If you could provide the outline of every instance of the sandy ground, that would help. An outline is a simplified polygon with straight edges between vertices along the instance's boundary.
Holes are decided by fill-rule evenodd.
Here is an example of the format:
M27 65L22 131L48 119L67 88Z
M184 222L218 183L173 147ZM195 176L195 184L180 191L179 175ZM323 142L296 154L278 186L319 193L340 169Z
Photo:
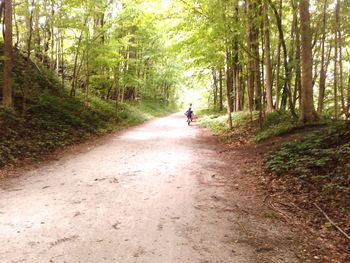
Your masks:
M86 145L78 152L67 153L59 159L22 173L19 177L1 183L0 196L0 262L185 262L269 262L299 262L294 252L297 240L293 232L271 216L265 214L259 203L263 197L255 192L255 188L243 183L244 177L244 157L230 152L230 159L220 154L222 147L206 132L194 125L188 128L183 115L175 114L170 116L150 121L140 126L109 136L92 147Z

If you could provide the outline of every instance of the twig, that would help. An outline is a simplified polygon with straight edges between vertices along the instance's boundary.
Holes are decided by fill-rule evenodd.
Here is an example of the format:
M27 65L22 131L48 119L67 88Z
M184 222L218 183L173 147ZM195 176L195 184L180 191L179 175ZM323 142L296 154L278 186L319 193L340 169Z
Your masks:
M239 222L241 218L241 214L239 214L239 217L236 221L236 222L244 231L249 238L251 235L245 227L244 225L243 225Z
M285 219L291 220L291 219L288 215L284 213L279 209L275 207L273 203L269 200L270 201L266 201L265 205L275 212L279 214Z
M294 210L297 208L294 204L290 203L292 204L288 204L281 202L276 202L279 204L289 209L290 210Z
M269 194L265 196L263 202L264 204L266 202L269 197L271 197L271 195Z
M350 240L350 236L339 227L335 222L331 220L327 214L315 203L314 202L315 207L320 211L331 224L333 226L339 231L348 239Z

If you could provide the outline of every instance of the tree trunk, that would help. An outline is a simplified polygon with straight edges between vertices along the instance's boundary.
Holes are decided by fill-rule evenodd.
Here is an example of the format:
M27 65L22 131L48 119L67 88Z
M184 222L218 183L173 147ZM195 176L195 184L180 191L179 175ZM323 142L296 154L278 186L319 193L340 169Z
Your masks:
M61 34L61 38L60 42L61 44L60 43L61 47L60 49L61 55L61 76L62 84L64 87L65 83L65 70L64 66L65 68L64 57L64 32L62 29Z
M231 53L227 48L226 53L226 64L227 62L226 69L226 83L227 93L227 103L228 123L230 129L234 128L233 127L232 118L232 96L231 92L233 87L233 79L232 72Z
M213 84L213 98L214 110L217 110L217 105L218 89L218 84L217 73L215 69L212 70Z
M55 50L55 30L53 21L54 21L55 10L54 5L54 1L52 1L51 4L51 22L50 26L51 36L51 41L50 46L51 46L50 69L53 70L55 69L55 65L56 65L54 60Z
M89 52L89 46L86 50L86 57L85 62L86 71L85 73L86 75L85 78L86 76L85 83L86 81L85 86L85 97L87 102L89 97L90 80L90 69Z
M12 38L12 0L5 0L5 13L4 20L5 28L4 51L4 74L3 89L2 100L5 107L12 107L12 75L13 61Z
M55 66L57 74L59 73L60 61L60 41L59 37L60 33L59 29L57 29L55 40L56 40L55 45L56 43L56 59L55 57L56 66Z
M301 101L300 97L301 91L301 68L300 64L301 58L301 45L300 40L301 42L300 35L300 28L297 22L295 29L295 44L296 48L295 53L295 81L294 100L293 98L294 106L297 102L298 97L299 95L299 109L301 106Z
M272 72L271 67L270 36L269 30L270 30L268 13L268 9L266 1L265 0L263 4L264 10L264 53L265 51L264 75L266 94L267 107L266 110L269 113L273 111L272 87Z
M312 35L310 25L309 0L300 0L299 7L300 16L301 36L301 54L302 76L301 97L300 120L305 123L310 122L317 120L317 115L314 109L313 98L313 87L312 83L313 75L312 68L313 64L312 55Z
M339 44L338 37L338 31L339 11L339 0L337 0L337 2L335 10L335 26L334 39L335 43L334 52L334 80L333 84L334 94L334 115L335 119L338 119L338 48Z
M320 76L319 85L318 106L317 111L320 115L323 111L324 101L325 91L326 85L325 87L326 77L325 54L325 50L326 30L326 20L327 22L326 12L328 3L328 0L324 0L323 12L322 23L322 28L321 57L321 63Z
M20 40L19 34L19 30L17 18L16 13L15 6L16 8L16 3L17 2L13 1L13 20L15 24L16 40L15 47L17 48L19 44Z
M33 28L34 34L33 32L34 38L34 54L36 58L41 59L42 55L41 48L41 42L40 25L39 21L40 17L40 5L38 2L40 1L36 1L36 5L34 2L32 5L32 9L36 11L33 13L35 20L35 24L34 22L35 27Z
M279 33L279 38L281 45L283 53L283 62L285 74L283 90L283 94L281 102L281 108L285 108L286 104L286 97L290 98L289 99L290 106L290 110L293 116L296 117L295 108L293 102L290 86L291 75L289 63L288 59L288 55L286 42L284 37L284 33L282 25L282 20L280 14L277 9L275 5L271 0L267 0L269 3L272 9L276 19L278 31Z
M223 78L222 69L220 69L219 72L219 110L222 111L223 109Z
M33 33L33 17L35 4L34 0L32 0L31 3L30 11L29 16L29 32L27 42L27 58L29 61L31 54L31 48Z
M346 114L347 119L349 119L350 117L350 72L349 70L348 77L347 93L347 106L345 114Z
M339 52L339 86L340 98L342 109L342 111L345 115L346 110L345 97L344 92L343 73L343 51L342 44L343 46L341 27L342 22L341 20L340 13L341 5L340 0L337 0L336 9L336 28L337 40Z
M27 42L27 63L25 72L25 76L28 77L29 75L30 63L31 51L32 47L33 29L33 19L35 4L34 0L31 1L31 5L29 8L30 12L29 13L29 32ZM29 87L32 85L30 79L28 79L28 81L27 85L23 85L22 90L22 114L25 114L26 110L26 102L28 94Z
M254 109L254 86L255 80L254 81L255 73L254 75L255 66L254 59L250 54L248 58L247 78L247 82L248 100L248 108L251 113ZM253 43L252 43L254 38L253 33L253 28L251 24L249 22L246 38L248 51L251 53ZM248 18L250 19L251 18L252 8L253 10L250 0L246 0L246 10L248 14Z
M71 97L75 96L76 83L77 79L77 75L78 75L77 71L78 63L78 59L80 51L81 43L83 35L83 30L82 30L79 37L74 60L74 65L73 70L72 81L70 95Z
M275 108L277 111L280 107L280 88L281 90L280 81L280 76L281 58L281 40L282 39L278 38L277 56L276 75L276 97ZM282 0L280 0L279 5L279 10L278 12L280 18L282 15Z
M240 73L240 69L241 68L237 67L236 72L236 79L234 80L236 83L237 90L235 91L237 92L236 97L236 111L242 111L243 109L242 104L243 106L243 93L241 79Z
M258 22L255 18L261 16L261 12L259 7L260 5L259 1L255 0L251 0L253 1L253 5L252 7L254 11L253 15L254 17L254 21L251 23L253 24L252 31L253 31L252 38L252 53L254 56L254 75L255 97L255 109L259 111L261 114L262 106L262 90L261 77L260 64L259 43L259 29Z

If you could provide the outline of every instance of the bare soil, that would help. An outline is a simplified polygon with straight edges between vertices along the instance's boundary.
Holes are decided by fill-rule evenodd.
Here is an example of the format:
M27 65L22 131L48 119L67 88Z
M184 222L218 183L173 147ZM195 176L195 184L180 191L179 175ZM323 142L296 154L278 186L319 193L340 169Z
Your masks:
M214 137L194 123L189 128L182 114L175 114L167 117L153 120L137 127L71 148L50 161L11 172L11 177L2 180L0 194L0 262L202 262L234 262L283 263L306 262L303 253L307 244L299 227L287 223L283 216L266 205L266 195L256 174L258 155L253 147L232 150L218 143ZM319 262L318 255L311 253L309 262Z

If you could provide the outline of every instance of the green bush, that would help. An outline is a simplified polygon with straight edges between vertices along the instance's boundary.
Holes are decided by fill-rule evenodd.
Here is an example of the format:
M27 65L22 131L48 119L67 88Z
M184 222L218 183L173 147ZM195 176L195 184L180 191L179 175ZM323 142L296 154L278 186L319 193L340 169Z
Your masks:
M346 123L344 124L335 124L321 131L315 132L301 141L283 145L279 150L270 154L267 159L267 167L278 175L291 174L299 177L305 180L338 180L335 178L350 178L349 166L350 156L350 124Z
M265 140L272 137L282 135L290 132L297 128L299 128L303 126L302 124L298 123L288 111L284 111L280 110L281 111L276 111L267 115L262 125L262 128L257 130L254 136L254 140L258 142Z
M251 128L257 115L258 114L254 112L252 116L249 112L236 112L232 113L232 118L234 129L230 130L228 126L228 118L226 113L207 110L203 110L196 114L200 116L199 117L200 125L207 128L223 142L226 143L232 143L246 141L250 139ZM251 121L253 116L253 122Z

